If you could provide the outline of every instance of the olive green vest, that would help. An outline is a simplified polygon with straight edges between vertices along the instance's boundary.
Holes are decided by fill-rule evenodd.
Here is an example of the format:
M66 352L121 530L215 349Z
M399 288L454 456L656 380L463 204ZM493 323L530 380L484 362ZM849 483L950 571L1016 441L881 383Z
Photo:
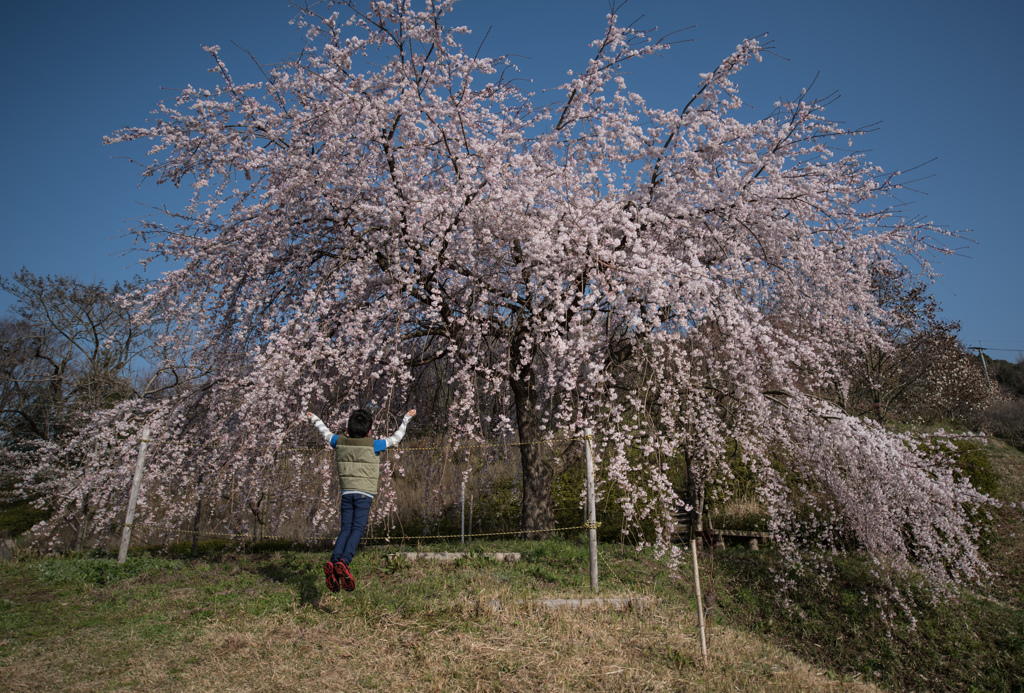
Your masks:
M372 437L358 438L349 438L340 435L336 440L335 455L336 464L338 471L341 491L359 491L373 495L377 495L380 470L379 460L374 452L374 441Z

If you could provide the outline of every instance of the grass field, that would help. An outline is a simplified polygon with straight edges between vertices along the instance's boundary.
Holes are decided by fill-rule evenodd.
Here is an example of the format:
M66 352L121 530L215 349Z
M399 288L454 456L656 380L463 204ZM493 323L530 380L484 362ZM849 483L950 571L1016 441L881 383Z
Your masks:
M170 690L279 691L342 690L603 690L679 690L698 685L702 690L869 690L870 686L836 679L742 629L712 626L710 663L701 663L694 609L686 583L673 578L650 556L616 545L602 547L602 596L629 595L646 598L644 609L622 613L606 609L551 613L534 602L543 597L590 596L585 542L581 538L501 545L524 552L521 562L500 564L476 557L446 565L422 562L391 566L382 557L392 548L370 547L352 562L359 582L356 592L333 594L323 589L320 554L285 550L259 554L224 554L195 561L134 556L122 567L110 559L69 558L19 561L0 570L0 588L4 594L0 616L0 672L6 691Z
M982 594L965 594L953 603L935 605L906 586L919 601L917 629L898 621L891 630L855 595L874 586L856 555L843 562L830 589L798 591L794 610L779 605L769 573L777 560L770 547L757 553L736 546L703 557L707 590L717 600L710 617L709 661L701 661L690 575L673 576L650 553L615 544L600 544L600 596L642 597L642 610L548 611L536 602L547 597L591 597L586 543L582 535L537 542L471 542L472 551L521 551L519 563L495 563L478 556L453 563L390 563L383 558L400 547L370 546L352 562L359 585L354 593L327 593L321 571L324 553L266 544L241 552L210 542L198 559L136 551L122 567L109 557L20 558L0 566L0 689L14 691L142 691L483 690L536 691L819 690L1024 691L1024 521L1020 507L1005 507L996 512L985 551L1001 577ZM1024 454L991 442L990 455L1004 501L1024 502ZM458 550L461 545L431 545L430 550Z

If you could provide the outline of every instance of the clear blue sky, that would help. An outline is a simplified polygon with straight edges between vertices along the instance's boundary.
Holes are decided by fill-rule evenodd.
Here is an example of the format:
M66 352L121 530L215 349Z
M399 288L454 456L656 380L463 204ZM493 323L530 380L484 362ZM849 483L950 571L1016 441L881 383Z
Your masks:
M740 81L752 117L767 112L775 98L794 96L818 74L813 95L841 94L830 115L855 127L881 121L881 130L862 142L874 162L889 170L905 170L938 157L920 172L928 176L912 199L914 212L953 229L972 230L957 256L941 260L941 280L933 289L946 318L961 321L963 342L993 348L992 357L1014 360L1024 348L1024 235L1019 210L1024 199L1024 74L1019 53L1024 4L1014 1L862 0L856 3L813 0L629 0L619 15L665 31L689 28L667 55L640 63L629 85L657 106L682 105L691 94L699 72L710 71L743 38L768 32L778 54L746 69ZM286 0L181 0L169 4L146 0L89 2L18 2L6 7L0 37L3 66L0 124L5 135L0 181L0 274L7 275L25 265L36 274L73 274L86 281L123 279L139 271L132 256L119 256L132 242L121 234L152 205L171 204L180 197L150 183L140 187L137 168L120 157L138 152L100 144L103 136L127 125L142 124L159 100L174 98L169 88L213 82L203 44L219 44L230 66L250 75L251 61L233 42L249 50L263 63L274 63L301 48L300 36L288 21L295 13ZM462 0L452 20L474 28L473 47L492 26L484 53L516 53L524 74L538 89L556 85L567 69L580 70L590 53L587 43L601 34L608 0ZM1 295L0 311L6 311L10 298Z

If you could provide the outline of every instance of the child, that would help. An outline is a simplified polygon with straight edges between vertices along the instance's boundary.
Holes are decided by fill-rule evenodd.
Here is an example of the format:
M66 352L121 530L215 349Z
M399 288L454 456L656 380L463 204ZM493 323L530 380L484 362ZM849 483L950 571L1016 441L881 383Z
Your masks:
M339 475L341 494L341 528L330 561L324 565L327 588L336 593L341 587L350 592L356 587L349 566L366 526L373 499L378 492L380 469L377 455L387 448L397 445L404 436L407 424L417 414L415 409L408 411L397 431L391 437L375 440L369 437L373 422L372 416L363 409L356 409L349 417L345 438L340 438L329 430L317 416L308 411L306 415L335 450L335 459Z

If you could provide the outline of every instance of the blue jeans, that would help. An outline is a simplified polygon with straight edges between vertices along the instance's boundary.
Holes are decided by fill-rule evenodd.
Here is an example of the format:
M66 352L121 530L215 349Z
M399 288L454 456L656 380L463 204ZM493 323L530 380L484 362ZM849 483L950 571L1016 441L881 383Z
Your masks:
M330 562L343 561L346 565L350 563L355 553L366 527L373 498L359 493L349 493L341 496L341 529L336 541Z

